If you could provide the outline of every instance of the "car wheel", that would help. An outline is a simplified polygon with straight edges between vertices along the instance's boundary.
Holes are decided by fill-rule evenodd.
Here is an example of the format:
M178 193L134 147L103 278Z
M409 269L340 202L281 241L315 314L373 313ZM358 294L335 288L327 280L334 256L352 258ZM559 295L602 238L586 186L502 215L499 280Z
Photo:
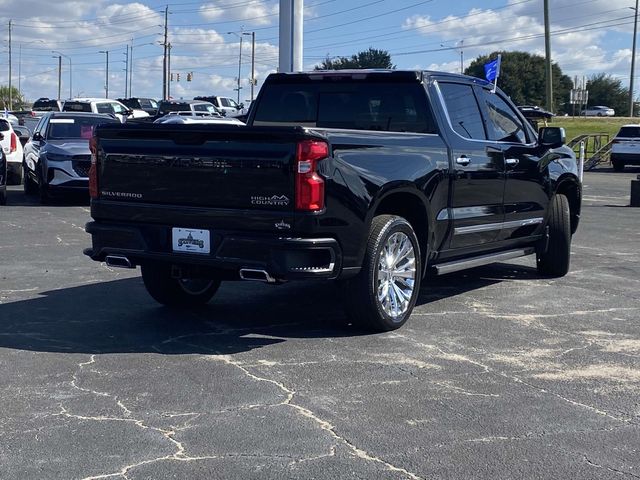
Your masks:
M40 172L38 175L38 180L37 191L39 199L40 204L45 205L51 202L51 197L48 185Z
M392 331L404 325L410 316L415 305L419 292L421 276L421 259L419 242L411 224L402 217L390 215L381 215L373 219L369 233L362 270L357 276L346 281L344 290L346 311L352 320L375 331Z
M166 264L146 264L141 267L143 282L149 294L159 303L169 306L193 306L205 304L211 299L218 289L221 283L219 279L180 279L172 278L170 265Z
M625 166L624 162L623 162L619 160L611 160L611 163L614 171L618 172L622 172L623 171Z
M34 195L37 191L37 184L33 181L29 175L28 170L24 162L22 166L23 186L23 190L26 195Z
M7 199L6 187L0 189L0 205L6 205Z
M547 225L549 230L549 234L548 243L546 251L537 253L537 268L539 273L546 276L559 277L566 275L569 270L570 259L571 232L569 203L566 196L561 194L555 194L549 205L549 209Z

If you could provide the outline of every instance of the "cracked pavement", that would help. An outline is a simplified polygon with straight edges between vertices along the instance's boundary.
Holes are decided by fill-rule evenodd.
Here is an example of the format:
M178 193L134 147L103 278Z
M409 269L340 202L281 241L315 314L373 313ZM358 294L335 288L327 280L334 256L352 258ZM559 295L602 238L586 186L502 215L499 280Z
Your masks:
M110 269L81 255L89 240L82 227L89 218L87 205L74 200L41 207L10 186L7 207L0 207L0 451L0 479L215 479L314 478L391 479L640 478L640 252L640 209L629 208L629 182L640 169L615 174L605 169L586 174L582 223L574 239L571 274L562 279L538 278L531 257L427 280L411 321L397 332L370 335L347 323L331 283L294 283L278 287L249 283L225 283L209 305L185 312L158 307L144 290L138 271Z

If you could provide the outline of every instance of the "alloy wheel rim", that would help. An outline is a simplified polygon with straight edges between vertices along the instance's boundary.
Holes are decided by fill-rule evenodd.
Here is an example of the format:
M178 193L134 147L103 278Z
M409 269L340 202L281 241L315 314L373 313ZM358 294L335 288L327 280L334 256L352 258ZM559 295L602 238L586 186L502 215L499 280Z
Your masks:
M394 320L398 320L409 308L414 292L416 276L416 261L414 248L409 236L402 232L396 232L388 238L379 256L377 282L377 295L378 301L383 311Z

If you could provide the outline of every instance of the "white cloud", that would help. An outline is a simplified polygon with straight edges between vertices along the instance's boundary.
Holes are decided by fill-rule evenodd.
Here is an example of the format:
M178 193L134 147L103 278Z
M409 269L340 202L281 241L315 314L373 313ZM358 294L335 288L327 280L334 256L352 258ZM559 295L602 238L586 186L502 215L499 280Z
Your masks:
M252 0L240 3L236 0L220 0L214 4L210 3L202 5L199 9L199 13L205 20L210 21L218 20L223 18L228 21L232 21L242 17L247 24L256 25L268 25L277 20L278 6L277 2L269 2L262 0Z

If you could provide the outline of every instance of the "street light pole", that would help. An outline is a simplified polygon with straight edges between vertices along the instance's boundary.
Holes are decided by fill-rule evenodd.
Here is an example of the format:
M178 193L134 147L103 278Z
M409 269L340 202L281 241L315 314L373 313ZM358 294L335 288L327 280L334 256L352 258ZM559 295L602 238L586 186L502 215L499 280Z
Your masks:
M109 52L110 51L107 50L103 51L99 51L99 53L104 53L106 54L106 58L105 79L105 98L109 98Z
M61 74L62 56L58 55L58 56L52 58L58 58L58 92L57 99L61 101Z
M545 58L546 72L546 107L548 111L552 112L554 111L553 100L553 78L551 54L550 30L549 11L549 0L544 0L544 15L545 37Z
M59 56L65 57L69 62L69 99L73 98L72 91L72 62L71 57L60 52L56 51L52 51L52 53L54 53L58 55Z
M634 24L633 41L632 50L631 69L630 76L629 99L630 108L629 112L629 116L632 117L634 116L634 101L633 96L634 80L635 68L636 46L637 29L638 21L638 12L639 2L640 1L636 0L635 7Z

